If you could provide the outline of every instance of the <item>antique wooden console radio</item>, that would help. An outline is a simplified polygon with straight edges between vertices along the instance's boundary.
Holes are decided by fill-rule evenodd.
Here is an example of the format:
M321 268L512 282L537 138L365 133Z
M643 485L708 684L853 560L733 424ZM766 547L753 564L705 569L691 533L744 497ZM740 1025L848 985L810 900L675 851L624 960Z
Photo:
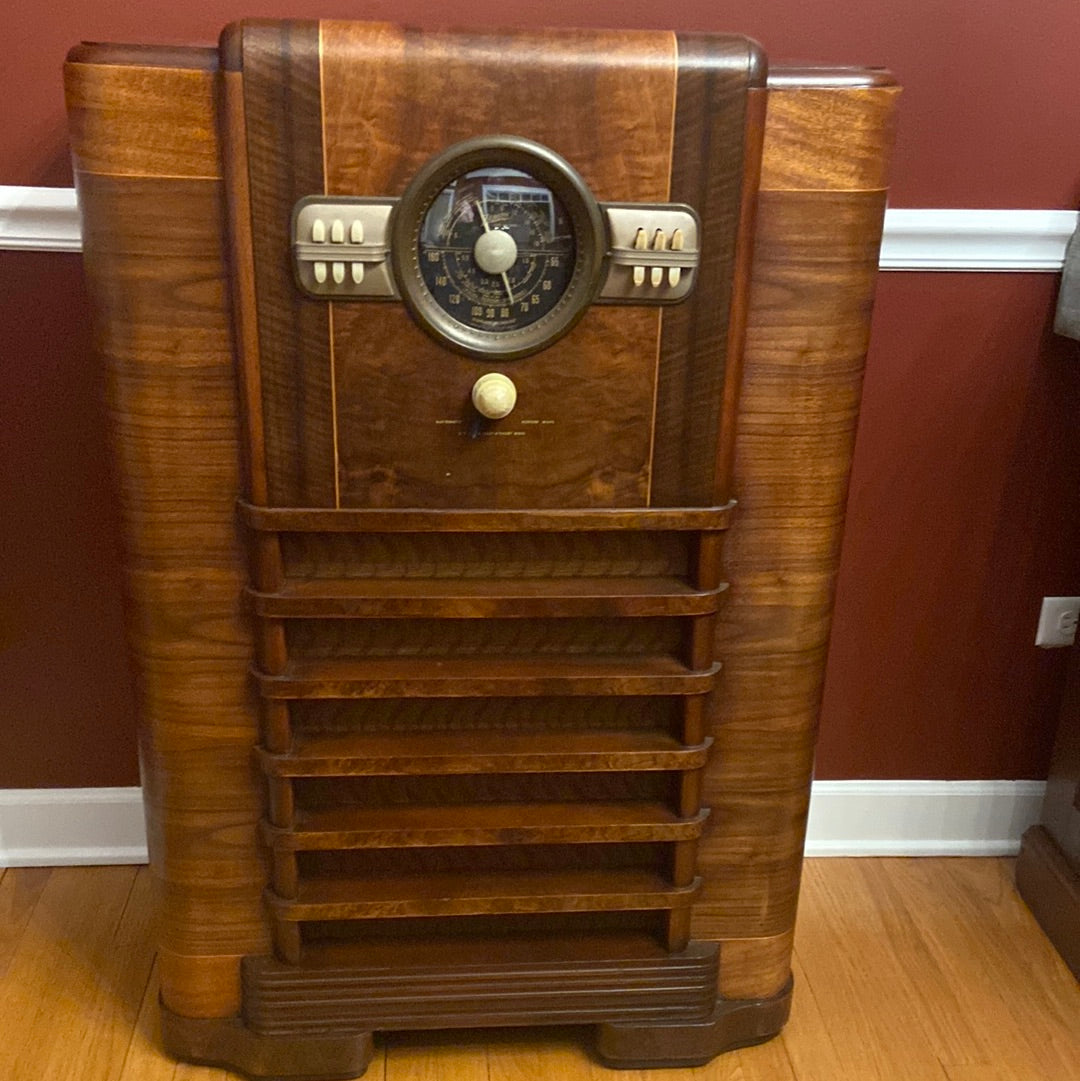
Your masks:
M88 273L108 385L126 531L131 633L143 714L141 753L152 863L161 887L160 969L164 1038L172 1054L266 1077L349 1077L363 1072L377 1030L575 1023L596 1025L599 1057L615 1066L692 1064L778 1032L788 1014L792 933L832 590L884 204L884 170L896 88L880 71L767 69L760 48L742 37L633 32L428 33L354 22L251 22L228 28L218 49L83 45L70 54L66 77Z

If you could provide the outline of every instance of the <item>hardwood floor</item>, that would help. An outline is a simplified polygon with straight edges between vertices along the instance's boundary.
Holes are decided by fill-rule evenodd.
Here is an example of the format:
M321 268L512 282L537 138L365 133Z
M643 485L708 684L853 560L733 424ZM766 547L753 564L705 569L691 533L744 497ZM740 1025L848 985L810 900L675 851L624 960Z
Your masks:
M1080 1081L1080 988L1039 930L1012 886L1012 861L989 859L817 859L806 863L795 950L796 989L792 1017L782 1036L766 1045L729 1053L701 1070L611 1072L589 1060L587 1039L574 1030L418 1034L386 1037L366 1076L372 1081L741 1081ZM221 1070L174 1064L158 1052L149 873L142 867L0 870L0 1077L8 1081L227 1081L237 1075Z

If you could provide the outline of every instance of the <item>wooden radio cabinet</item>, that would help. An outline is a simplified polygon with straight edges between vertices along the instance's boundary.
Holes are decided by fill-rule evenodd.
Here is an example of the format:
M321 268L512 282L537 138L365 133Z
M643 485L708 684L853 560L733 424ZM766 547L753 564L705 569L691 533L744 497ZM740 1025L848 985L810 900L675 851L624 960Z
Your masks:
M69 54L66 81L88 277L107 382L126 533L130 628L142 713L140 749L152 865L161 890L160 970L164 1041L174 1055L267 1077L351 1077L364 1071L376 1030L576 1023L598 1026L598 1055L612 1066L689 1065L779 1032L791 1001L790 958L821 681L879 243L895 87L881 71L774 69L745 37L639 32L434 33L349 22L248 22L226 29L219 49L82 45Z

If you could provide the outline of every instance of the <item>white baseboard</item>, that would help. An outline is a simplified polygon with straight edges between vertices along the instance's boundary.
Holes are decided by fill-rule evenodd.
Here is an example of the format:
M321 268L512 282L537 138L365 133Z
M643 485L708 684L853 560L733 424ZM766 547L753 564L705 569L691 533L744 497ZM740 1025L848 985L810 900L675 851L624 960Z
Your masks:
M808 856L962 855L979 856L1011 855L1019 851L1021 833L1038 820L1046 782L1028 781L817 781L813 786L806 850ZM0 790L0 867L146 863L147 854L140 788Z
M140 788L136 787L73 789L20 789L0 790L0 867L121 864L147 862L147 846Z
M813 785L806 846L807 856L929 856L960 855L997 856L1017 854L1023 832L1038 821L1046 784L1040 781L923 781L901 780L857 781L816 781Z
M880 262L881 270L1013 272L1058 272L1063 265L1065 246L1078 222L1075 210L1051 210L891 208L886 211ZM79 213L74 189L0 185L0 250L75 252L81 250Z

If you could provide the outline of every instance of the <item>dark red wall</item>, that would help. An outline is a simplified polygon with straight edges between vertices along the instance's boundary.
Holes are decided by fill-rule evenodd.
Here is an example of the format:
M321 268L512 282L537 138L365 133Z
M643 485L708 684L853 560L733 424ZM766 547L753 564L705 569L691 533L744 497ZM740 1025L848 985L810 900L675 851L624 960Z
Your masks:
M821 733L818 777L1045 777L1062 675L1063 656L1031 646L1040 596L1080 592L1080 442L1069 431L1080 399L1080 346L1053 340L1046 330L1056 276L892 273L882 276L857 454ZM1080 199L1080 96L1075 87L1080 28L1075 0L1047 0L1023 6L920 0L814 5L785 0L668 3L604 0L556 7L547 0L477 0L468 7L415 0L346 5L297 0L230 7L219 0L188 0L184 4L9 0L0 13L6 56L0 68L0 184L69 184L60 75L64 53L77 40L208 43L229 19L250 15L339 15L432 25L602 25L739 30L759 38L774 59L888 65L904 84L892 206L1073 208ZM123 659L115 506L109 493L102 420L76 256L0 253L0 392L5 420L0 437L0 648L0 787L136 784L130 677Z
M1080 344L1055 337L1047 326L1057 287L1057 275L889 273L880 276L853 473L818 752L818 777L1036 778L1045 776L1067 650L1043 650L1032 646L1042 596L1080 594Z
M117 508L110 479L101 386L91 357L88 308L77 255L0 252L0 516L0 787L136 784L133 694L124 652Z
M424 25L586 25L735 30L758 38L773 58L888 66L906 86L895 166L894 206L1071 208L1080 198L1080 97L1074 82L1080 48L1080 21L1075 0L1034 0L1025 4L952 0L867 0L821 3L786 0L668 0L588 0L559 5L546 0L454 0L369 0L361 5L315 0L229 4L219 0L125 3L84 0L7 0L0 17L5 47L0 73L0 100L10 105L0 130L0 184L67 184L70 178L64 149L59 68L67 48L79 39L150 42L210 43L229 19L261 15L369 18Z

